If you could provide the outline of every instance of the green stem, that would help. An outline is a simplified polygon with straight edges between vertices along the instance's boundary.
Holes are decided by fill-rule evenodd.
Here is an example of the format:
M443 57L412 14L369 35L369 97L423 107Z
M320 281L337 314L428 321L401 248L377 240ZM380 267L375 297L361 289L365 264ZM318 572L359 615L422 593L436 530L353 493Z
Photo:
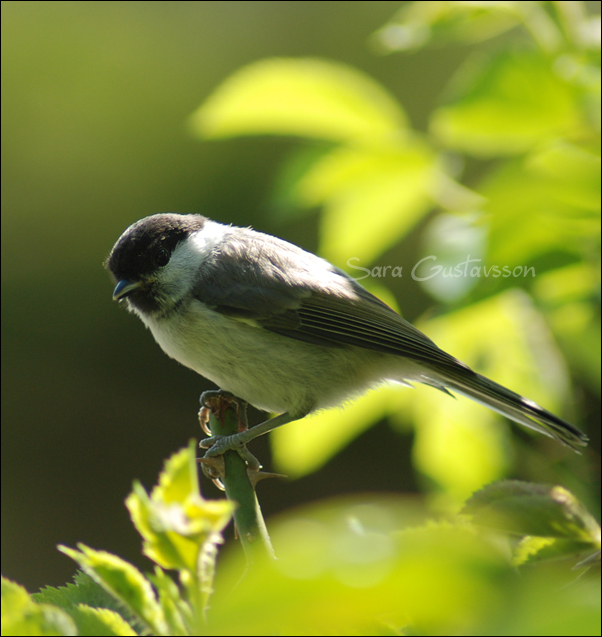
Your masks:
M224 485L227 498L237 503L237 507L233 515L237 531L249 563L253 562L254 558L262 555L274 558L273 549L255 492L247 471L247 464L236 451L229 451L224 452L225 475L221 480ZM212 435L232 435L238 433L238 416L234 404L224 398L219 410L223 415L223 423L211 411L209 421L209 425Z

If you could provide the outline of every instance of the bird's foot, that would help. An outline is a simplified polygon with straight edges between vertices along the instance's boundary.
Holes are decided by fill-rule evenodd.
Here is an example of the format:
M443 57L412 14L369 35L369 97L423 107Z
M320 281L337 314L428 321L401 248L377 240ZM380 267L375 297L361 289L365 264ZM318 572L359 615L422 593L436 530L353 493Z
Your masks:
M231 435L216 435L202 440L199 444L200 448L208 449L204 458L215 458L222 455L228 451L236 451L242 459L246 462L250 469L258 471L262 466L257 459L248 449L245 441L239 433Z

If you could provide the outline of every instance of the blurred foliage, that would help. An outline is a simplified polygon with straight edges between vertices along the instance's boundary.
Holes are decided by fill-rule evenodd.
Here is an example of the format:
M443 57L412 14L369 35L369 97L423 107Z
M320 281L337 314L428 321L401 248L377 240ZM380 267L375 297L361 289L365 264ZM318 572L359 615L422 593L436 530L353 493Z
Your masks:
M3 539L3 572L31 589L66 581L73 563L55 550L56 543L102 546L136 564L140 573L149 567L121 504L134 475L151 484L159 462L196 430L197 396L206 381L166 358L134 317L127 317L110 303L110 284L99 264L120 232L136 219L158 211L200 212L227 223L260 227L313 250L319 230L321 252L347 269L379 297L395 308L394 290L408 315L436 306L417 323L447 349L464 357L468 363L564 414L580 427L587 420L596 445L600 377L599 238L599 19L597 3L479 2L289 2L285 3L63 2L2 2ZM270 523L279 556L289 556L294 566L274 576L274 564L257 571L241 599L252 608L247 631L272 617L284 630L296 617L322 635L330 621L350 621L339 629L375 634L399 632L399 604L407 597L407 631L530 634L588 634L599 617L599 585L583 576L572 582L565 563L534 564L557 550L562 538L490 539L469 527L447 542L442 529L409 537L430 516L412 500L371 495L359 499L325 502ZM426 501L457 510L474 487L509 474L566 486L597 513L598 459L590 448L580 458L548 440L517 431L510 437L508 423L464 399L453 400L425 387L413 391L386 388L299 426L292 423L272 437L278 460L297 481L262 486L261 501L267 513L329 493L424 490ZM97 583L80 572L73 583L31 598L21 586L2 581L3 634L47 633L132 634L145 628ZM252 61L257 73L271 69L279 79L269 103L261 99L271 80L267 75L246 84L246 100L254 99L254 121L236 106L229 124L214 111L217 143L194 144L183 122L211 88ZM212 627L227 634L242 622L232 590L244 567L226 550L218 568ZM173 624L186 589L156 573L146 577ZM139 490L148 518L158 514L164 525L144 539L162 549L163 536L195 508L188 503L171 516ZM468 257L483 259L481 277L428 276L440 265L449 273ZM383 417L416 440L412 450L383 426L349 444ZM492 267L535 267L537 276L518 278L484 274ZM401 6L401 11L368 42L379 53L403 52L403 56L375 56L364 50L364 38ZM481 558L472 561L461 538L472 533ZM409 576L396 590L380 573ZM412 280L412 265L431 254L438 259L423 261ZM345 454L309 475L348 444ZM281 94L288 76L288 89L296 104ZM454 586L470 595L453 600ZM263 140L232 136L270 134ZM442 596L442 619L433 594ZM485 101L490 85L497 103ZM581 568L596 567L595 554ZM261 459L269 453L257 440ZM264 199L273 180L272 201Z
M386 278L387 271L372 264L423 222L425 239L424 259L409 273L389 267L388 277L409 274L443 304L442 315L420 321L420 327L439 345L484 374L556 411L567 411L570 377L565 362L600 396L599 355L600 309L598 272L600 260L600 16L589 16L581 2L410 2L372 40L384 52L492 39L489 47L468 58L441 93L441 102L432 106L427 136L412 129L402 105L382 87L358 70L322 59L273 59L256 62L235 72L191 115L191 126L203 139L264 134L308 138L308 145L294 151L278 182L277 201L297 217L320 206L320 254L352 274ZM455 402L428 389L429 394L381 392L363 397L342 412L331 411L274 432L274 452L281 469L298 476L317 469L351 439L385 416L410 413L416 428L415 465L450 503L457 503L483 484L506 475L513 463L513 447L499 416L461 399ZM484 165L476 183L462 183L462 165L467 161ZM581 338L569 335L577 323L588 337L586 346L574 347ZM494 36L511 29L513 34L501 47ZM562 296L556 280L571 294Z
M2 634L78 635L176 635L351 634L382 635L417 634L448 635L537 634L596 635L599 627L600 585L596 561L600 548L600 527L579 501L566 489L514 481L499 483L476 493L467 503L462 516L448 522L434 522L414 503L393 496L327 502L288 514L272 528L277 560L259 554L245 565L239 555L227 554L221 562L213 593L215 548L220 542L220 532L230 513L229 503L208 502L200 498L195 471L195 441L169 459L151 496L147 513L141 516L140 507L147 508L136 484L128 500L132 521L143 538L144 550L156 562L154 574L145 575L119 557L81 545L78 550L60 548L83 568L73 584L58 588L48 587L32 596L15 583L2 578ZM565 567L583 554L588 557L577 565L579 576ZM176 570L177 581L163 569Z

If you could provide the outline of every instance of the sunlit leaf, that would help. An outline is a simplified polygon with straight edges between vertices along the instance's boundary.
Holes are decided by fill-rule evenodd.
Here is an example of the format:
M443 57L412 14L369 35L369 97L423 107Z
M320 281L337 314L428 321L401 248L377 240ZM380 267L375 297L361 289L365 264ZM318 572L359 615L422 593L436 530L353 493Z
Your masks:
M443 316L420 323L420 327L441 347L472 367L476 371L540 403L546 404L553 410L561 405L568 388L567 372L562 359L545 323L529 296L515 289Z
M133 491L126 500L133 522L143 538L143 549L146 555L164 568L182 569L194 574L197 570L199 555L204 549L205 544L219 541L219 534L230 519L234 504L225 500L205 500L200 493L195 458L196 444L193 439L187 447L174 454L166 461L164 470L160 474L159 483L149 496L141 485L136 482Z
M165 504L182 503L188 498L199 494L198 478L194 450L196 446L192 440L188 447L180 450L165 461L165 465L159 476L159 484L153 488L150 497Z
M541 274L534 283L533 290L539 302L546 307L547 320L567 360L573 368L580 370L582 377L593 392L600 395L602 382L600 361L601 343L601 327L597 301L600 287L600 272L598 263L582 262Z
M430 197L436 182L435 156L425 145L417 141L409 141L404 144L368 148L352 148L344 147L335 150L319 159L297 184L296 189L299 199L307 205L324 205L324 211L321 229L321 254L342 268L351 259L359 259L359 265L367 265L381 253L401 239L431 207Z
M2 635L10 636L33 635L78 635L75 624L70 616L58 607L47 604L38 604L34 603L25 588L3 577L1 581Z
M375 42L386 51L401 51L420 47L429 44L443 44L456 41L467 42L478 42L488 39L517 25L521 16L517 6L522 3L509 1L475 2L433 1L427 2L407 2L394 18L375 33Z
M272 432L271 439L274 461L280 471L292 477L299 477L317 470L350 442L381 419L386 414L392 410L391 401L398 389L390 387L384 387L376 391L373 391L346 404L341 408L326 410L289 424Z
M372 498L372 503L345 503L336 508L331 504L328 519L320 511L304 510L271 527L278 560L268 563L259 563L238 586L236 592L237 612L233 613L225 596L218 593L213 601L209 617L210 629L221 634L375 634L396 634L409 624L429 634L448 634L476 620L479 607L495 600L494 574L506 569L502 553L468 528L436 525L396 531L394 504ZM224 564L225 576L234 579L238 564ZM257 589L263 592L258 600Z
M416 429L413 456L416 468L435 482L444 493L458 503L480 486L504 476L509 467L511 456L509 452L508 429L496 414L460 396L455 400L430 388L417 387L416 397L412 396L414 409L409 413L413 414Z
M270 212L274 218L280 221L284 218L289 220L300 218L314 211L314 207L308 204L302 197L298 187L299 183L321 158L333 149L334 144L329 142L321 142L316 140L311 143L300 145L294 148L280 165L270 195Z
M148 629L157 634L166 634L167 629L163 613L150 583L137 568L120 558L107 552L94 550L80 543L77 551L61 545L58 549L76 561L82 569L102 586L114 597L127 607Z
M451 148L480 156L492 156L525 152L540 142L548 141L551 137L580 133L585 127L575 89L556 73L549 59L536 51L514 51L500 53L494 58L473 63L464 67L460 76L456 79L455 98L449 104L434 111L431 121L431 131L442 143Z
M222 84L192 116L191 123L193 130L202 136L211 138L261 134L292 135L338 141L366 140L370 142L395 136L406 124L406 118L400 105L373 79L359 71L338 63L317 59L300 58L296 59L277 58L259 61L239 70Z
M564 143L553 143L525 158L508 163L492 174L481 186L480 192L488 200L483 209L489 214L489 256L491 262L512 267L516 265L529 266L536 257L554 251L568 253L580 258L586 250L599 250L600 215L599 210L600 159L598 153Z
M129 636L134 636L138 634L117 612L104 608L95 608L82 604L73 608L69 609L69 614L75 620L80 635L85 635L110 636L110 635Z
M600 286L600 271L594 263L581 262L550 271L538 276L532 287L534 295L548 307L555 307L576 301L584 301L596 296Z
M438 345L472 367L476 371L520 393L553 410L559 406L559 401L567 390L566 370L543 321L526 296L516 291L511 291L453 313L418 324ZM455 400L430 388L417 387L416 395L404 394L401 398L417 423L414 456L417 468L434 480L444 491L459 501L486 483L502 477L512 459L507 426L501 416L461 396Z
M75 621L81 634L132 634L130 626L135 626L141 631L142 626L130 611L104 588L83 571L78 571L73 578L75 582L57 587L47 586L31 596L37 604L49 604L60 607L68 613ZM90 612L86 609L102 609L108 612L101 615ZM101 631L101 625L104 625L104 632Z
M584 301L567 304L549 313L550 324L569 362L582 373L583 377L593 392L600 395L602 382L600 361L601 343L601 328L600 315L593 303Z
M425 234L424 256L413 267L412 276L422 284L434 297L448 302L460 298L479 283L480 277L462 276L447 276L443 273L456 273L456 267L463 273L465 267L487 263L484 258L487 230L482 213L463 214L439 214L429 225Z
M544 574L530 571L517 573L503 544L468 525L427 523L415 520L414 503L371 495L365 498L330 502L320 506L306 507L271 523L271 534L279 560L259 562L239 581L243 565L231 554L222 561L223 590L217 592L208 615L210 634L355 634L370 635L393 634L465 635L514 634L595 634L599 627L599 582L584 582L581 588L564 586L576 577L562 565L551 565ZM537 632L542 613L546 615L546 633ZM232 612L231 588L236 585L236 612ZM563 625L563 633L553 633L552 626ZM570 630L566 617L581 631ZM509 598L512 602L512 613L508 612Z
M515 534L568 539L592 545L592 549L600 549L600 526L579 500L566 489L560 486L542 485L512 480L500 482L487 486L476 493L467 501L462 513L469 514L475 523Z
M580 146L563 141L553 141L527 159L525 168L529 178L535 178L544 183L549 188L551 197L560 201L577 210L581 210L585 214L600 215L601 167L599 141L591 148Z
M194 625L193 613L189 604L182 596L180 591L174 581L161 568L156 566L154 575L149 575L149 578L155 587L161 607L165 615L165 619L170 631L170 635L183 635L190 634L190 627Z

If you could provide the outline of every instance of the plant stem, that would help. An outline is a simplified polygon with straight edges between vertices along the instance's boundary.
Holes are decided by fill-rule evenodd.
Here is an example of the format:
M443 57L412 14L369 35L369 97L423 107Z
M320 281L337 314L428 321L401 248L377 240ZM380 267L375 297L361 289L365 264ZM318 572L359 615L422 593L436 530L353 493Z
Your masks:
M228 450L224 454L224 476L220 478L225 488L227 498L238 503L233 515L238 535L241 541L248 563L252 563L255 557L267 556L274 559L274 552L261 511L253 484L249 477L249 469L244 459L235 451ZM244 409L227 397L219 397L215 399L217 408L210 410L209 425L212 435L232 435L237 433L239 420L237 409Z

